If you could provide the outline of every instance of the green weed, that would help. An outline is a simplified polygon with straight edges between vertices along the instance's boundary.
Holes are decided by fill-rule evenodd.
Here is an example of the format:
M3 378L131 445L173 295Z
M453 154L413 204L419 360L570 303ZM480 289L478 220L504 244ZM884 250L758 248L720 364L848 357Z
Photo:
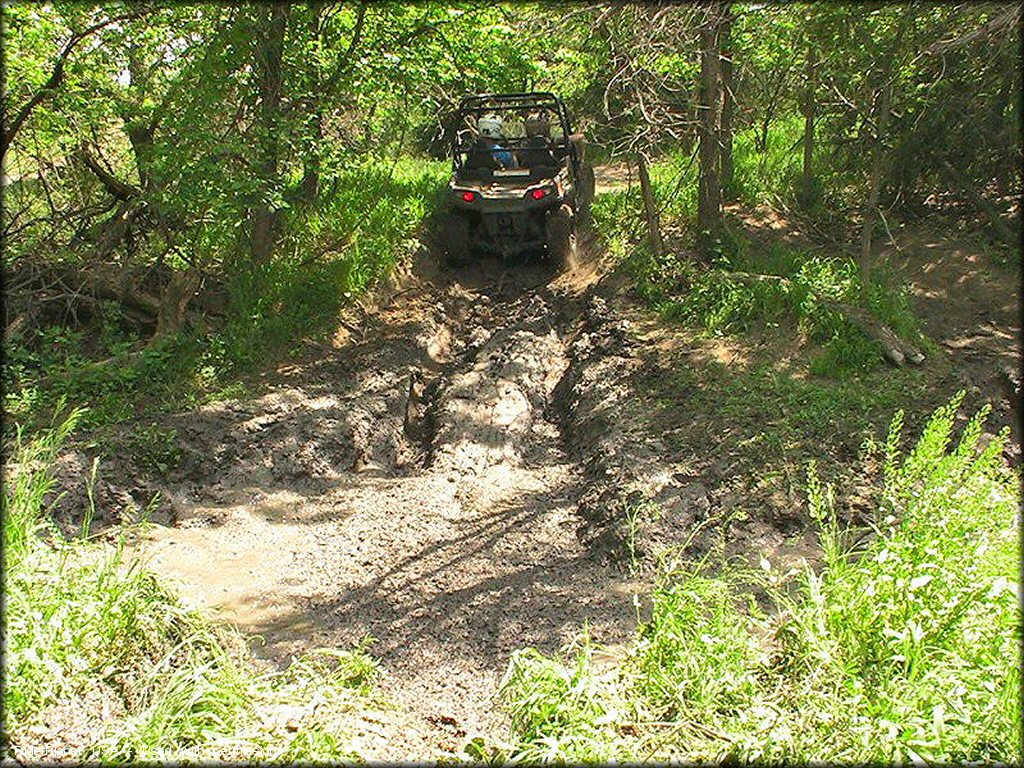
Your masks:
M674 380L657 385L661 400L659 418L668 426L669 440L675 440L675 427L681 429L685 440L693 441L693 430L687 428L694 414L707 414L717 426L708 432L708 450L717 451L722 444L719 435L725 426L747 437L747 442L729 445L730 451L738 447L761 471L778 467L778 460L803 462L812 458L856 457L865 437L884 425L891 411L910 396L924 407L934 398L927 375L915 370L872 369L837 380L795 375L795 371L771 362L754 361L749 367L741 368L707 360L698 368L681 368Z
M293 210L285 223L287 247L270 263L257 268L247 263L238 263L228 286L232 311L224 327L208 341L202 363L224 374L265 363L266 358L306 336L332 330L340 307L388 272L413 249L415 236L440 192L444 173L443 163L406 160L389 169L378 164L352 169L338 176L330 188L326 189L315 207Z
M605 690L606 684L593 669L591 663L592 648L585 633L569 662L565 664L549 659L533 649L522 649L514 653L499 688L512 721L512 731L518 743L514 757L523 762L605 762L625 756L616 736L614 725L620 718L615 698Z
M766 761L773 762L1014 761L1020 756L1020 678L1017 639L1021 626L1016 539L1020 479L1006 469L1001 457L1007 434L982 441L985 408L970 419L953 445L953 426L963 393L935 412L909 454L901 455L902 412L894 417L885 445L885 483L878 511L867 536L840 529L831 486L820 482L812 465L807 485L810 514L817 521L825 565L818 573L806 566L781 575L764 559L760 576L730 567L712 578L699 569L669 570L652 595L653 609L618 669L600 674L589 663L589 642L562 663L528 650L513 655L502 691L513 718L513 737L522 755L552 760L653 759ZM766 588L773 609L765 614L745 594L745 583Z
M28 442L16 431L6 471L3 501L6 603L4 686L4 729L14 744L23 743L54 708L96 712L96 734L76 758L113 762L148 760L331 760L356 758L348 744L346 715L373 702L379 667L366 653L367 643L351 651L320 649L296 661L287 670L259 676L242 650L239 637L185 606L127 551L124 533L109 545L83 538L64 539L47 517L43 502L53 485L52 464L58 450L83 415L76 409ZM295 732L275 730L262 715L273 707L305 705L316 700L315 716L305 718ZM99 723L97 701L110 705L110 717Z
M801 140L803 129L803 120L799 115L789 115L776 121L768 134L763 151L758 149L756 137L758 128L754 127L738 132L733 139L733 156L734 172L732 192L735 197L747 205L754 206L761 204L791 204L795 199L802 166L802 151ZM821 196L818 188L816 198Z

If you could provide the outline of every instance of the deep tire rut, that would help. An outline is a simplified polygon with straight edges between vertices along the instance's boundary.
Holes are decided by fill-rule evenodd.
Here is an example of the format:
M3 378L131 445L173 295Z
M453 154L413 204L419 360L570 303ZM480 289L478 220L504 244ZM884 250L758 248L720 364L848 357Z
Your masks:
M586 527L576 503L587 491L589 479L567 432L572 344L584 324L588 291L536 263L507 266L484 262L455 272L437 271L370 318L362 336L325 355L286 367L260 398L212 405L181 417L178 427L185 442L185 461L162 485L175 525L155 527L141 546L152 568L178 581L184 594L198 603L218 607L229 620L266 641L256 652L277 664L316 646L350 646L369 635L386 671L384 690L414 718L364 748L369 759L422 759L457 750L464 739L480 732L498 739L507 736L507 723L496 698L498 683L513 650L529 645L551 654L588 624L594 640L614 644L630 635L636 613L622 569L599 562L579 533Z

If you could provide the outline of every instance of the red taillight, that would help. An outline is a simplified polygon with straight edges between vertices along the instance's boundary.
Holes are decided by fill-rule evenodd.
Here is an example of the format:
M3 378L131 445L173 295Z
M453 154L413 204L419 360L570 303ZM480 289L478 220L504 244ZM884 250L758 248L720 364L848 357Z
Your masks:
M462 194L462 199L466 202L474 202L476 195L473 191L467 191Z
M540 188L532 190L531 195L533 199L538 200L543 198L547 194L545 190Z

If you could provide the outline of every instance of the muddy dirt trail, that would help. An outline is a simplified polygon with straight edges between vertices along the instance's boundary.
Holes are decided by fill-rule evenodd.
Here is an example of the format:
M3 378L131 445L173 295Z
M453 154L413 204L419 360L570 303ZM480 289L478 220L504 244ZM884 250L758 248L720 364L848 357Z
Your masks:
M365 307L343 321L332 343L310 344L301 357L264 375L249 395L160 420L161 429L172 431L182 459L172 471L154 477L123 456L110 456L95 488L99 526L131 519L158 494L150 527L136 545L151 569L176 584L186 600L215 611L246 633L262 663L281 665L315 647L351 647L370 635L369 652L383 662L383 690L398 708L364 715L353 747L368 761L432 760L456 752L477 733L501 742L509 728L495 695L512 651L528 645L551 654L586 626L594 642L614 646L631 637L651 584L627 577L631 557L648 564L666 551L748 553L788 566L815 553L814 534L795 499L752 494L742 464L731 465L736 439L703 440L735 429L728 414L692 411L678 392L667 411L660 400L680 369L717 355L722 344L671 331L636 306L593 242L583 244L579 265L559 276L544 262L484 260L459 270L443 267L430 243ZM56 519L71 532L79 530L91 457L81 445L61 458ZM935 312L939 327L928 329L949 348L979 321L973 303L958 314ZM992 354L976 358L979 387L992 379ZM1020 360L1015 344L988 334L1005 360ZM598 183L613 188L629 181L605 172ZM942 396L965 383L940 381ZM1020 328L1000 314L998 328ZM658 514L635 514L651 502Z
M331 347L271 374L260 397L218 403L178 417L173 425L185 455L179 467L161 483L166 525L154 525L139 546L151 569L177 583L188 600L210 607L259 641L256 654L278 664L317 646L351 647L368 634L387 674L383 687L408 716L367 735L364 756L371 759L419 759L458 749L468 734L505 738L508 729L494 696L512 650L529 645L551 653L588 623L594 640L610 644L625 639L635 627L633 596L646 590L589 540L580 499L601 503L594 474L619 482L601 462L605 429L580 429L580 417L614 404L614 389L597 390L585 367L628 359L616 340L618 324L594 289L599 275L592 262L559 277L543 261L508 264L488 260L461 270L444 270L426 248L398 292Z

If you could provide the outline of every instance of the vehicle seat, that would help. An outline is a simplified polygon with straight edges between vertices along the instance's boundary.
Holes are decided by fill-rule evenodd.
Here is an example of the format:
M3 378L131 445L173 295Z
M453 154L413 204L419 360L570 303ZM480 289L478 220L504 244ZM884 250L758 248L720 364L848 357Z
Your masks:
M527 140L526 146L518 151L518 158L520 167L548 166L556 166L557 164L553 154L550 149L550 141L546 138L542 136L533 136Z
M464 165L458 174L458 181L469 182L478 182L488 184L494 181L493 170L486 168L472 168Z
M465 167L469 169L483 169L494 170L501 167L499 163L485 141L481 139L477 139L474 143L468 154Z
M562 170L560 166L556 165L534 165L529 168L531 182L541 181L554 178Z

